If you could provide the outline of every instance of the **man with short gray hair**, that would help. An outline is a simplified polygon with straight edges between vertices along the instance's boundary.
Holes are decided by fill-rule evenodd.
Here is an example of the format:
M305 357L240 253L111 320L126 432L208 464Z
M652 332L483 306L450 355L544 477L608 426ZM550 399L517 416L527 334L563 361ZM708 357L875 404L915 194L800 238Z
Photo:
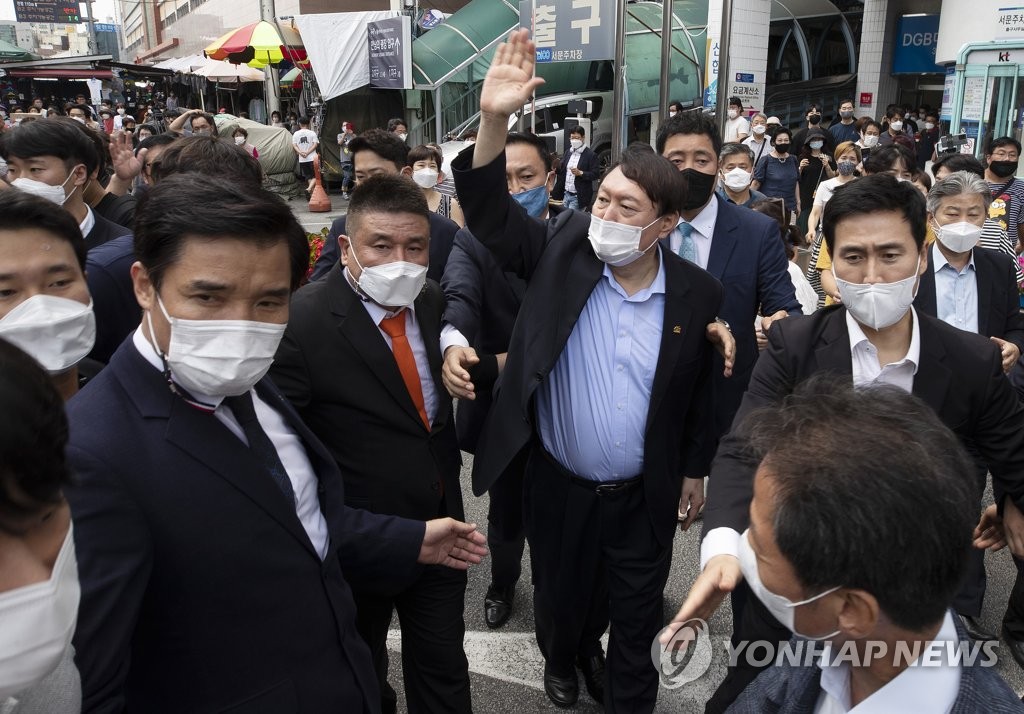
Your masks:
M748 207L756 201L768 198L765 194L750 188L754 165L754 152L747 146L741 143L728 143L723 145L720 151L719 168L721 183L717 194L725 201L744 207Z

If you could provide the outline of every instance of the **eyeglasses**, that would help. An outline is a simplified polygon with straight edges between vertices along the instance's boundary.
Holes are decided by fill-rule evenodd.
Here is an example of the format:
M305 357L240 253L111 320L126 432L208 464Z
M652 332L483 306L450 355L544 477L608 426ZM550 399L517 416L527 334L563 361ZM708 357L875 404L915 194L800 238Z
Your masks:
M1000 160L1014 160L1018 159L1018 154L1014 151L1009 151L995 150L991 155L993 159Z

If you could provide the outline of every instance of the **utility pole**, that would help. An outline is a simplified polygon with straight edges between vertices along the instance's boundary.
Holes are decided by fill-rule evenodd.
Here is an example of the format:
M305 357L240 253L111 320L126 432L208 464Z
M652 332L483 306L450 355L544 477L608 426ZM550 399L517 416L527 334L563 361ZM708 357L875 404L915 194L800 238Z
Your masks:
M672 101L670 96L671 92L672 37L673 4L671 0L662 0L663 8L661 45L661 61L658 123L668 116L668 104Z
M611 162L617 162L626 144L626 108L625 95L626 87L625 64L625 48L626 6L624 2L616 3L615 52L613 90L613 127L611 155Z
M716 104L716 121L721 136L725 136L725 125L727 120L728 96L728 89L730 85L730 65L729 56L731 45L731 31L733 0L723 0L722 23L720 37L719 65L717 79Z
M86 14L88 26L88 42L89 50L88 54L98 54L98 46L92 10L92 4L93 0L84 0L86 7Z
M279 74L277 68L269 63L264 69L266 77L265 82L265 90L268 124L272 111L280 111L280 99ZM276 19L276 7L275 0L260 0L260 13L261 19L279 28Z

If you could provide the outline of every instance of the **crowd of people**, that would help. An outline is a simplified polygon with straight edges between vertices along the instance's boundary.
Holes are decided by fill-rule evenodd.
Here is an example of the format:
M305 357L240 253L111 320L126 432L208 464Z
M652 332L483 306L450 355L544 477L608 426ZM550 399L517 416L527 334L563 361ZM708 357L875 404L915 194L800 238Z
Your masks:
M857 650L860 664L734 662L706 711L884 711L1022 711L1021 701L993 670L958 659L925 669L871 657L873 644L994 642L979 620L986 587L984 553L1007 547L1024 570L1024 322L1019 297L1024 181L1015 178L1021 147L1012 137L991 141L984 164L964 154L934 155L934 114L890 109L884 125L855 117L850 101L826 130L816 105L796 130L731 103L724 140L711 117L674 106L651 145L631 145L603 176L581 126L558 157L534 134L508 131L508 120L537 89L532 41L518 30L498 47L480 92L481 124L449 167L438 145L409 146L404 120L359 132L347 121L338 132L348 204L316 259L288 204L265 188L258 150L243 127L221 137L216 116L186 108L151 125L85 102L5 128L0 140L0 432L0 709L4 712L395 712L400 700L389 677L388 630L398 613L405 704L410 712L470 712L473 704L465 637L467 568L485 567L491 578L481 606L488 628L503 628L529 586L546 696L557 707L574 706L582 688L608 712L653 712L660 687L651 642L669 647L731 596L734 642L825 641ZM674 536L702 520L700 573L667 630L663 615ZM1000 631L1007 652L1024 667L1024 575L1018 575ZM486 533L465 519L461 452L473 454L472 491L489 497ZM295 160L306 177L323 139L295 116ZM806 273L796 262L800 249L813 252ZM932 176L918 174L921 153L928 153ZM519 582L528 542L529 584ZM456 194L440 190L449 171ZM982 507L989 478L994 502Z

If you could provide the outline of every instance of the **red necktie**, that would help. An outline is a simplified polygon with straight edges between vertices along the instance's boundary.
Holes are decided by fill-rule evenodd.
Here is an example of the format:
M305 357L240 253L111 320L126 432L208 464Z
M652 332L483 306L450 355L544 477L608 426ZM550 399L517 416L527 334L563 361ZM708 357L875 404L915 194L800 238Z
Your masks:
M429 432L430 424L426 410L422 387L414 355L405 333L406 313L404 309L392 317L383 319L380 324L380 328L391 338L393 354L404 382L421 419Z

